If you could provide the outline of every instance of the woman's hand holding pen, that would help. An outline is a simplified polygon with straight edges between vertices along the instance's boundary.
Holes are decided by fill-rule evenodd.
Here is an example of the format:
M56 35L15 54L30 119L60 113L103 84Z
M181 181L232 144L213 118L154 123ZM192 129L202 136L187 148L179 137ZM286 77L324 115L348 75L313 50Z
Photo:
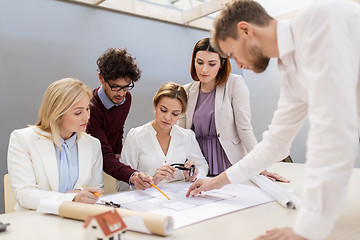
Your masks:
M167 165L163 166L158 167L154 175L153 176L154 184L157 185L161 180L165 180L169 181L173 179L174 179L174 177L176 169L175 167Z
M74 197L73 201L77 202L81 202L85 203L94 204L97 202L99 197L97 197L102 195L104 191L96 187L86 187L81 190L79 189L66 192L73 192L75 191L79 193Z

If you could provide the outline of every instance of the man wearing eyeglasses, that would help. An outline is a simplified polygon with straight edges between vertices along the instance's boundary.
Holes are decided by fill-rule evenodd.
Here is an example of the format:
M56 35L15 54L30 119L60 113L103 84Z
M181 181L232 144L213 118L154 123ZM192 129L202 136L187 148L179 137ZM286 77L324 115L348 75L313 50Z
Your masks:
M135 186L138 189L144 190L150 187L153 182L152 177L145 173L139 172L124 164L119 161L120 154L122 149L122 144L125 121L128 115L131 105L131 95L129 91L134 87L134 82L138 81L141 75L141 72L134 61L134 59L125 49L109 48L98 58L97 63L99 72L98 76L102 86L93 90L93 96L90 106L90 119L87 128L87 132L101 141L103 157L103 169L106 173L119 180Z

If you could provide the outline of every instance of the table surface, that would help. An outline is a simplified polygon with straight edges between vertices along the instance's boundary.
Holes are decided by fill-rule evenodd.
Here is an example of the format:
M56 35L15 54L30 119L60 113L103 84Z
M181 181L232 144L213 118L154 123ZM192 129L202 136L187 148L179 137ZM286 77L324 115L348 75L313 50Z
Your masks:
M262 234L269 229L288 226L291 227L296 217L297 211L292 209L286 209L276 202L272 202L265 204L238 211L175 230L169 237L163 237L133 232L129 231L125 233L122 239L126 240L137 239L170 239L174 240L193 239L240 239L244 240L249 239L253 239ZM16 212L0 215L0 222L11 224L5 232L0 232L0 240L26 239L50 239L54 240L75 239L84 239L83 222L64 218L58 216L41 214L34 211L25 211L21 212ZM327 239L332 240L344 239L351 240L360 239L360 192L358 188L360 181L360 169L354 169L349 186L349 190L346 203L336 224L330 235ZM292 181L289 183L277 183L285 188L289 188L293 189L294 193L300 196L303 184L305 167L303 164L289 163L278 163L268 170L275 171ZM250 181L245 184L253 185Z

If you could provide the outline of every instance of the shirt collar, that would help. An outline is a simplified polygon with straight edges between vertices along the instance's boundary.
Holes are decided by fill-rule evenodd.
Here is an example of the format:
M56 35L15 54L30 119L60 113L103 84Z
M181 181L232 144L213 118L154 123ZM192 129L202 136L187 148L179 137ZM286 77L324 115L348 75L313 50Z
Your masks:
M124 95L123 101L119 104L114 104L108 97L105 93L102 87L103 86L101 86L98 91L98 95L100 99L100 100L104 106L107 110L113 107L113 106L117 106L121 105L125 102L126 98Z
M295 49L293 36L292 34L291 25L291 21L289 20L279 20L277 24L277 43L279 51L279 61L278 61L280 69L286 66L288 67L290 66L294 66L294 62L292 53L293 53Z
M76 142L77 138L77 133L76 133L74 134L69 138L65 140L61 137L60 138L61 145L63 145L65 142L69 149L71 149L73 147Z
M148 128L152 135L156 136L157 134L157 133L153 126L152 127L152 122L155 120L151 121L148 123ZM173 136L175 133L174 129L175 125L171 128L170 133L170 134L168 135Z

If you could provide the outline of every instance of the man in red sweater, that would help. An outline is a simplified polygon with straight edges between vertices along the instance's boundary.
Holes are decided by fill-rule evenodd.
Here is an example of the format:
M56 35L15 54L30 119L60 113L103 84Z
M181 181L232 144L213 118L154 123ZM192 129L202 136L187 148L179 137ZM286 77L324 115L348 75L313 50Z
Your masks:
M90 106L90 119L87 128L87 132L100 140L102 148L103 158L103 170L108 174L119 180L135 186L138 189L144 190L152 186L153 182L152 177L146 173L138 172L130 167L120 162L119 159L121 152L125 121L129 112L131 104L131 95L129 91L134 87L134 82L138 81L141 75L141 72L134 61L134 59L125 49L109 48L98 58L97 63L99 72L98 76L101 83L101 87L93 90L93 96Z

